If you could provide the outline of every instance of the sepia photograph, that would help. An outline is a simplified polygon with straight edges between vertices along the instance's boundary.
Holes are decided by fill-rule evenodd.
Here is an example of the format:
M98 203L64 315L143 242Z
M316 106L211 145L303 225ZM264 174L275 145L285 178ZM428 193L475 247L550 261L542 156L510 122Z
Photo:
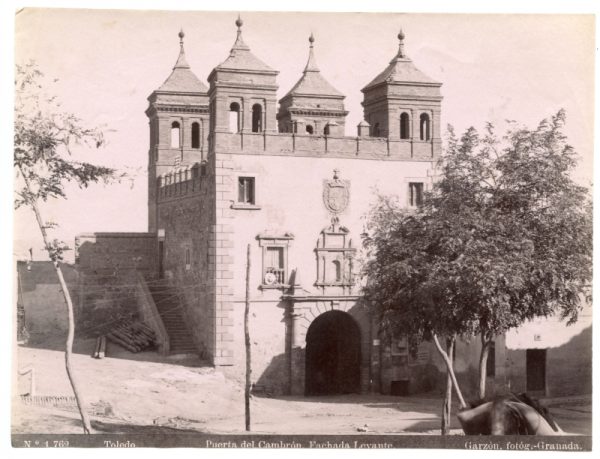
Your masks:
M13 227L11 269L11 309L10 426L12 448L133 447L362 449L431 448L557 451L592 451L592 381L593 181L596 38L595 14L519 14L284 11L238 11L90 9L25 7L14 10L14 101L12 186Z

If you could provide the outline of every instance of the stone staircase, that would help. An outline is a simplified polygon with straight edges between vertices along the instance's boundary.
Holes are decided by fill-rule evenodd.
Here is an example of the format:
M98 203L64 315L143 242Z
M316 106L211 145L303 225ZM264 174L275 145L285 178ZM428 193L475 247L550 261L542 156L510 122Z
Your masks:
M178 354L197 353L197 349L194 345L193 339L184 319L184 312L178 295L175 288L171 287L164 281L154 281L148 283L148 287L165 328L169 338L169 344L170 354Z

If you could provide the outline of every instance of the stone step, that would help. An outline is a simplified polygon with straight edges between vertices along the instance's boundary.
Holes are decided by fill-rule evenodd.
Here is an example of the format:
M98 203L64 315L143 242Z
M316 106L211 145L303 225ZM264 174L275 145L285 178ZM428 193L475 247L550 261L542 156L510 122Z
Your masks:
M180 300L174 289L165 284L159 283L154 283L149 289L164 326L169 337L170 349L170 353L192 353L196 354L197 350L194 344L192 335L184 318Z

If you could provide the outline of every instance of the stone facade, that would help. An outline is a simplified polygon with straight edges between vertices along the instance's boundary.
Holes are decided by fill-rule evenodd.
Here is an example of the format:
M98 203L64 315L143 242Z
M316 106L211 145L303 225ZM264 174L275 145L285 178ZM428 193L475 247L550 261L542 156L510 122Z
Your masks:
M243 320L246 291L247 250L250 246L250 328L252 351L252 377L256 392L298 394L377 392L397 395L441 389L443 364L432 344L424 342L413 354L405 337L386 342L379 337L377 326L360 297L361 236L367 215L379 194L395 194L409 206L418 206L423 192L431 188L440 151L441 85L418 70L404 51L404 33L398 34L399 50L387 67L362 89L365 120L360 122L355 136L346 136L344 96L327 81L316 64L314 38L310 37L309 58L301 78L277 104L277 71L252 54L242 35L242 21L238 18L236 39L228 57L209 74L207 87L192 72L185 59L182 31L178 61L166 81L148 97L150 144L148 155L148 232L129 239L115 237L109 250L101 239L87 240L88 254L80 250L79 261L84 270L130 265L143 267L145 279L159 279L178 292L198 353L215 365L241 378L245 367ZM490 379L491 391L523 386L522 354L509 348L503 336L497 340ZM459 378L466 387L475 387L479 345L460 341L458 345L456 367ZM102 259L110 260L111 266L102 266Z
M367 309L361 303L358 276L360 268L360 238L365 216L376 197L374 187L382 193L400 194L410 206L410 183L419 183L421 192L431 186L440 149L438 118L440 106L439 83L384 82L377 85L377 104L390 120L400 116L399 108L411 107L417 117L422 112L431 113L430 137L405 139L395 135L375 136L359 128L359 136L345 137L345 112L342 95L319 73L311 35L308 62L300 80L281 100L277 111L277 72L251 53L242 36L239 19L237 35L229 56L209 74L209 89L196 83L194 91L184 93L171 84L173 76L148 98L151 135L149 154L149 230L157 233L159 273L185 297L186 316L199 350L218 366L228 366L233 373L242 372L244 355L243 316L245 293L246 250L251 248L251 332L254 382L258 391L301 394L310 392L324 372L312 356L335 344L323 337L332 334L332 323L345 324L356 336L346 344L356 350L352 362L340 363L334 376L354 382L343 391L390 391L391 378L410 379L410 371L393 370L382 379L377 334ZM189 124L198 115L202 127L208 118L208 129L199 149L186 147L192 135ZM182 64L183 44L174 70L189 89L190 69ZM366 108L374 99L369 88L365 94ZM165 101L165 84L169 89L168 108ZM388 367L399 359L383 359ZM411 366L416 369L427 365L422 361ZM413 64L406 57L398 66ZM389 103L382 102L389 89ZM176 120L180 129L172 129Z

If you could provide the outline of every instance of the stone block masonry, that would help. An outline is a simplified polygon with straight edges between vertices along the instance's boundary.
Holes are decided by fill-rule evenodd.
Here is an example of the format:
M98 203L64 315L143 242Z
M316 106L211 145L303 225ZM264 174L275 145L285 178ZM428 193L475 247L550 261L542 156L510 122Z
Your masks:
M233 365L233 323L233 281L234 275L233 268L234 258L231 251L235 244L233 238L232 225L233 215L227 212L235 198L233 188L233 164L230 154L214 153L212 157L214 161L214 176L221 183L215 183L215 224L213 230L215 249L214 253L215 281L216 288L220 291L215 296L215 334L216 338L214 360L214 365Z

